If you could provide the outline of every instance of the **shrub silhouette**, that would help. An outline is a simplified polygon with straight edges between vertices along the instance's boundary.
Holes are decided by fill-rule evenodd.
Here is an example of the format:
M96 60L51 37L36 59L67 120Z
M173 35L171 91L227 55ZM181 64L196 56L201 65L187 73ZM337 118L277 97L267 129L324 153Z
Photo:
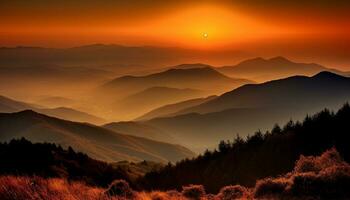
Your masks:
M294 197L300 198L315 197L322 199L346 199L350 198L350 192L348 188L350 188L350 165L344 161L336 150L333 148L323 153L321 156L303 156L302 154L297 162L293 171L277 178L268 178L257 181L254 191L254 197L260 198L271 197L282 199Z
M320 156L305 156L301 155L299 159L296 163L294 168L294 172L298 173L307 172L313 172L318 173L322 170L327 169L325 168L341 165L346 165L346 164L343 160L338 152L335 148L333 148L325 152Z
M188 198L192 200L199 200L206 196L205 195L205 190L203 186L201 185L190 185L188 186L183 186L182 194L183 196Z
M116 180L112 182L106 192L107 195L112 196L123 197L121 198L132 199L134 196L134 191L130 188L129 183L123 180Z
M226 186L222 188L221 189L218 195L216 195L216 199L221 200L231 200L240 199L244 197L247 197L248 193L248 191L246 188L239 185L236 185L232 186Z
M287 180L283 178L276 179L272 178L265 178L267 179L259 180L257 182L254 191L254 197L258 198L263 197L272 197L277 195L284 194L286 190L289 185Z

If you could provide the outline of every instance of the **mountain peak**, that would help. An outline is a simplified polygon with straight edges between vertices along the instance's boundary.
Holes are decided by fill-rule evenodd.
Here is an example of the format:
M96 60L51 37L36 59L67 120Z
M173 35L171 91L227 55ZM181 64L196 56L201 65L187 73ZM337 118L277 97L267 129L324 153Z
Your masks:
M312 77L312 78L323 79L348 79L345 77L340 75L327 71L323 71L321 72L320 72Z
M28 110L25 110L17 112L18 114L33 115L40 114L30 109L26 109Z
M278 62L286 62L290 63L291 61L284 57L280 56L276 56L276 57L271 58L267 61Z
M170 68L181 69L185 69L200 68L212 68L212 66L206 64L200 63L184 63L186 64L181 64Z

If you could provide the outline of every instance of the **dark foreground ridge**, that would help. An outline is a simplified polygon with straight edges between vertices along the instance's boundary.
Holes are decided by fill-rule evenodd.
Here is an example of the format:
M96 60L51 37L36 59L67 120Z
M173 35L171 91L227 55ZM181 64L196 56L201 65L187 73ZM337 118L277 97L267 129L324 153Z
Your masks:
M307 116L303 122L296 122L290 121L281 129L277 124L271 131L264 134L259 131L253 135L244 140L238 136L233 142L223 141L219 144L218 151L212 152L208 151L194 159L187 159L180 162L175 165L169 165L160 171L147 173L139 182L141 188L146 188L150 190L159 190L180 189L182 185L195 184L202 184L208 192L215 193L219 191L223 186L239 184L245 186L254 186L256 180L267 177L276 176L292 171L296 160L302 155L318 155L330 148L335 147L346 162L350 162L350 148L349 144L350 134L350 105L346 104L335 113L325 110L313 116Z

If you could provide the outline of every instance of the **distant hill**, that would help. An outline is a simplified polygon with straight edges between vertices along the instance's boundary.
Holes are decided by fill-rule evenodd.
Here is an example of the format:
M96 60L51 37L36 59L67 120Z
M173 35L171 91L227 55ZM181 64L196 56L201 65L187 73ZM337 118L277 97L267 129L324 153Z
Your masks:
M181 186L191 184L200 184L204 185L207 192L216 193L222 186L238 184L251 187L254 186L257 180L262 178L282 175L293 170L296 160L301 156L318 155L327 150L333 147L338 150L341 156L348 162L350 161L350 148L349 143L350 137L349 133L350 129L350 107L348 103L335 113L325 110L314 115L306 117L302 122L287 122L283 128L276 126L270 131L265 134L258 131L253 135L254 131L246 141L239 137L231 138L231 142L224 141L220 142L217 151L206 152L194 159L187 159L175 165L166 167L159 171L146 174L140 181L141 186L151 190L181 189ZM320 186L326 183L314 178L314 174L304 173L305 178L300 176L295 178L295 184L303 188L308 192L316 190L311 185L316 186ZM303 165L298 164L299 171L306 172L319 169L320 163L315 165L310 158L301 157L300 160L307 160ZM273 182L266 186L265 190L278 193L283 190L278 189L280 185L285 184L280 178L279 181ZM343 168L329 168L328 172L336 172L336 177L341 177L339 172ZM335 162L339 161L339 154L328 155L333 158ZM318 160L328 164L324 164L327 166L332 163L323 157ZM327 176L330 185L333 185L335 179ZM322 192L319 189L316 193Z
M166 117L173 116L177 115L177 112L185 109L191 107L198 105L213 99L217 97L217 96L213 95L215 96L211 96L204 98L200 98L192 99L176 103L163 106L162 106L151 111L141 116L134 120L141 120L139 121L148 120L153 118Z
M107 161L115 161L126 160L135 161L148 160L160 162L177 161L186 157L191 157L195 154L182 146L159 142L139 137L131 136L118 133L108 130L104 128L84 123L73 122L51 117L28 110L15 113L0 113L0 130L1 134L0 141L8 141L14 138L19 138L24 137L34 142L53 142L64 147L71 146L75 149L83 152L94 158Z
M184 69L180 68L175 68L171 69L158 73L152 74L145 76L125 76L117 78L104 84L100 89L103 91L107 91L125 95L152 87L163 87L184 88L188 88L201 90L206 91L210 94L223 92L240 86L248 83L252 83L251 81L244 79L238 79L230 78L209 67L202 67L198 68L188 68Z
M120 100L115 101L111 106L113 113L111 117L116 117L113 119L118 119L117 116L121 120L131 120L137 117L158 107L161 106L173 103L203 96L203 91L192 89L181 89L165 87L152 87L136 93L128 96Z
M17 112L25 110L35 110L36 112L43 113L43 114L68 120L82 122L86 122L94 124L102 124L106 122L105 120L99 117L94 116L90 114L73 109L64 107L50 108L46 108L42 106L38 105L35 105L11 99L4 96L0 96L0 112L7 113Z
M209 147L213 147L215 140L224 139L229 139L238 134L244 137L253 131L258 129L265 130L271 128L274 123L279 123L291 119L300 119L307 114L312 114L318 110L327 107L333 109L337 109L344 103L350 101L350 78L343 77L329 72L322 72L312 77L299 76L268 82L261 84L254 84L246 85L226 93L214 99L198 105L179 111L177 116L157 118L149 120L145 123L168 131L173 137L187 146L197 150L202 150Z
M236 65L232 66L226 66L215 69L229 76L245 78L256 81L261 82L284 78L291 76L300 75L311 76L316 74L322 71L329 71L346 75L342 72L337 70L329 69L325 67L315 63L301 63L293 62L283 57L274 57L270 59L266 59L258 57L253 59L246 60Z
M63 106L66 107L70 107L76 103L73 99L65 98L66 97L54 96L46 96L41 98L36 101L35 102L40 105L42 105L48 107L59 107Z
M17 101L14 100L0 95L0 112L17 112L22 110L34 108L31 105L23 102Z
M210 101L191 108L185 109L187 113L193 112L200 113L214 112L232 108L247 108L287 106L290 107L304 107L306 108L320 104L326 106L331 103L344 103L350 96L350 78L344 77L330 72L321 72L311 77L301 76L295 76L284 79L271 81L261 84L255 84L246 85L226 93Z
M51 116L69 120L73 121L82 122L86 122L94 124L101 124L106 123L106 120L103 119L84 112L78 111L70 108L64 107L56 107L58 108L42 109L35 109L35 111Z
M81 96L81 93L88 91L107 80L115 76L113 72L104 70L78 66L70 67L48 64L28 64L24 66L18 66L0 65L0 93L10 96L18 96L29 97L46 95L49 96L77 96L77 90Z
M169 134L164 131L155 127L143 123L141 122L125 121L123 122L114 122L103 125L103 127L109 129L113 131L135 136L142 137L154 140L166 142L171 143L177 143Z

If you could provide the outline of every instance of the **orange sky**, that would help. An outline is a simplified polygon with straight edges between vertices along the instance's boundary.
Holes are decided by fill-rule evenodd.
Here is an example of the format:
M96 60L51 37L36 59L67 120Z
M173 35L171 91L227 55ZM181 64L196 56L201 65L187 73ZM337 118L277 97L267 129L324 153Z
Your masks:
M323 0L311 0L305 3L291 0L281 1L273 0L268 2L260 0L232 1L196 0L179 0L175 1L143 0L118 1L108 0L95 1L91 0L77 0L69 2L54 0L13 0L0 5L0 46L15 46L19 45L57 47L67 47L95 43L114 43L128 45L176 46L180 47L202 49L241 49L245 50L260 49L273 52L279 49L304 47L318 51L330 49L341 49L341 55L344 47L347 52L349 43L350 27L350 16L348 12L350 3L341 0L334 2ZM207 37L202 36L206 33Z

